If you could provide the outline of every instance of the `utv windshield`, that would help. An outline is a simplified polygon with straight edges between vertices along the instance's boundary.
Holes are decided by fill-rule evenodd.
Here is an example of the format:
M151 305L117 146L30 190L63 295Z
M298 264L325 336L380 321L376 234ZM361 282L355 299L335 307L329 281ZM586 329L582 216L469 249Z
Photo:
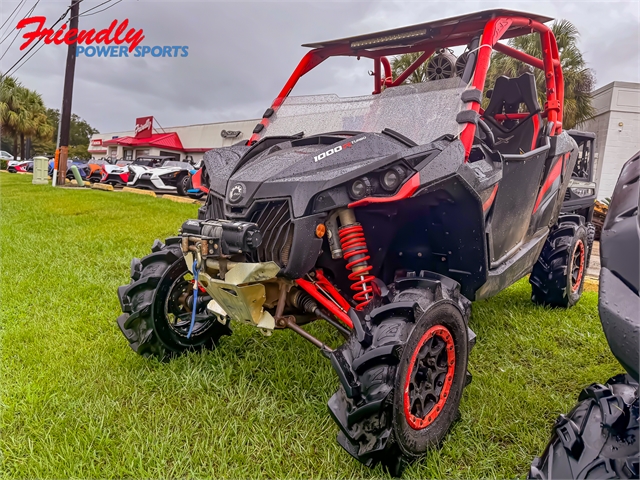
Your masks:
M458 77L388 88L378 95L341 98L332 94L291 97L287 97L272 118L263 136L293 135L304 131L305 136L323 133L343 131L380 132L387 127L409 138L418 144L428 143L445 134L458 134L460 126L456 121L456 115L462 107L460 96L465 86Z

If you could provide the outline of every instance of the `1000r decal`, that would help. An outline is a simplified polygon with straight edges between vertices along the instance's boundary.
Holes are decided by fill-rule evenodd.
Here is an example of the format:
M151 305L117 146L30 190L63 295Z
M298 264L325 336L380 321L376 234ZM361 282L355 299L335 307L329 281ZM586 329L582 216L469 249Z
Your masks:
M341 151L345 148L350 148L356 143L362 140L366 139L366 137L363 137L356 139L330 149L318 155L313 157L315 163L333 154Z

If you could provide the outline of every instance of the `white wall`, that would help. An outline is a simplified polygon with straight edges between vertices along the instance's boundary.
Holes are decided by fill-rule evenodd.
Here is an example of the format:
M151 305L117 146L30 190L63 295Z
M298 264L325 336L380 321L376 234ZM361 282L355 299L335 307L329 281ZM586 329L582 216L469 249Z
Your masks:
M614 82L595 91L593 95L593 104L597 112L595 118L584 123L579 129L595 132L598 156L597 175L599 179L598 198L603 199L611 196L623 165L631 157L640 150L640 84L624 82Z

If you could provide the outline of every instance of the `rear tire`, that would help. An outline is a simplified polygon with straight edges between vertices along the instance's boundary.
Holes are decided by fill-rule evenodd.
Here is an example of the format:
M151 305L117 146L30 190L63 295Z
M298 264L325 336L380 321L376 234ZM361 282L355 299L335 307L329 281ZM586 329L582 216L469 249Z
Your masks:
M595 240L596 228L594 224L589 221L586 226L587 230L587 245L588 249L586 261L586 268L588 269L590 264L590 260L594 241Z
M359 336L356 328L348 341L331 355L332 363L341 380L341 386L329 401L329 411L339 427L338 442L348 453L367 466L373 466L380 462L393 476L399 476L407 463L424 455L428 447L436 445L442 440L457 417L462 392L470 377L467 371L468 354L476 336L467 329L471 303L459 294L459 285L450 279L429 273L422 278L411 278L396 282L390 304L373 310L364 323L371 335Z
M187 351L195 351L214 348L221 336L232 334L228 324L219 323L217 316L208 314L205 305L200 305L196 310L196 320L192 335L187 339L191 316L190 309L185 308L180 298L188 297L192 287L188 278L189 272L180 248L180 237L168 238L166 246L158 240L154 243L151 254L141 259L133 258L131 265L131 284L118 287L118 295L123 313L116 321L134 352L146 357L154 357L163 361Z
M560 415L555 423L551 440L541 457L534 460L529 473L529 479L567 479L638 478L640 457L638 450L639 445L638 410L638 384L628 375L622 374L609 379L605 385L593 384L585 389L578 398L579 402L567 416Z
M532 302L539 304L567 308L576 304L581 297L586 273L586 260L589 249L587 231L583 217L576 215L560 216L558 223L553 227L546 240L539 258L533 267L529 280L532 287Z

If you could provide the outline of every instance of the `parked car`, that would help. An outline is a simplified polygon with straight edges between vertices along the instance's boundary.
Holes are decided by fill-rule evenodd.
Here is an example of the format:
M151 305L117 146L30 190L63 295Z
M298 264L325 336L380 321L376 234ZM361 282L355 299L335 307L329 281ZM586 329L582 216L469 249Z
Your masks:
M136 159L128 168L130 173L127 185L132 187L170 193L175 191L180 195L184 196L188 195L188 191L191 187L190 176L190 171L194 168L191 164L182 161L178 161L172 156L144 156Z
M107 160L101 159L97 160L91 160L87 162L88 172L87 178L89 182L94 183L100 182L102 177L102 167L108 164Z
M11 161L14 160L14 156L8 152L3 150L0 150L0 160L7 160Z
M32 173L33 171L34 160L27 160L27 161L19 163L20 164L15 165L15 172L24 173Z
M119 160L114 164L104 163L101 168L101 175L100 183L109 184L113 186L126 186L128 181L129 175L128 165L132 162L124 160Z
M74 164L78 169L82 179L85 180L87 179L89 171L88 165L84 162L77 159L67 159L67 169L65 177L69 180L75 179L75 177L71 168ZM54 159L49 159L48 174L51 178L53 176L54 168Z

